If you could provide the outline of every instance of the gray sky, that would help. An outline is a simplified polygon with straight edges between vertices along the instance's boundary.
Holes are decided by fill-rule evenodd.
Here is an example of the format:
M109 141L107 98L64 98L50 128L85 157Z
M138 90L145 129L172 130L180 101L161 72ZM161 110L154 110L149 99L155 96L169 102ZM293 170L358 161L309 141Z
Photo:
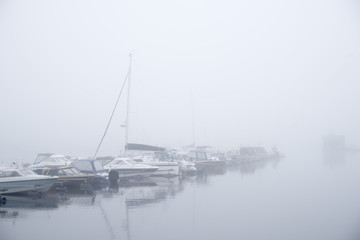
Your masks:
M331 132L345 135L348 143L360 146L360 114L357 105L360 101L359 87L360 73L360 3L354 0L330 1L221 1L165 0L101 1L0 1L0 154L3 159L33 161L38 153L45 152L85 156L92 156L102 135L128 68L130 51L133 56L129 141L165 146L178 146L192 144L194 126L197 145L211 145L221 149L229 149L248 144L277 145L279 149L303 149L307 146L320 146L322 136ZM116 155L124 148L124 130L120 126L125 118L125 93L99 154Z

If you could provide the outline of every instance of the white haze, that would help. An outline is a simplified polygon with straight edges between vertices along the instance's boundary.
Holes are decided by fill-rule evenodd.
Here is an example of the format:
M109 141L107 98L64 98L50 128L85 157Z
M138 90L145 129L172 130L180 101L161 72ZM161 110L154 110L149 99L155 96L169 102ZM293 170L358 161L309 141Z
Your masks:
M192 144L194 138L197 145L209 145L225 151L247 144L262 144L269 147L275 144L284 152L294 149L320 148L322 137L330 132L345 135L347 143L356 145L360 140L359 86L360 74L360 4L356 1L235 1L145 0L121 1L1 1L0 6L0 154L4 162L18 160L32 162L38 153L49 152L87 157L93 155L104 131L127 71L129 62L128 54L133 53L129 141L164 146L180 146ZM99 155L118 155L124 146L124 129L120 127L125 118L126 94L125 90Z

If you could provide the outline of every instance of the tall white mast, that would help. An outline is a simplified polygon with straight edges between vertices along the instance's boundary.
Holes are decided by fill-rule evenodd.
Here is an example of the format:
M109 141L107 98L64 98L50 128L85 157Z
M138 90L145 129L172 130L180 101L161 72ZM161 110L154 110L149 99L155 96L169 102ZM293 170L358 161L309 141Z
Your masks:
M125 131L125 152L126 154L126 150L128 142L128 138L129 122L129 113L130 99L130 95L131 79L131 75L132 59L132 55L130 52L129 57L129 61L128 78L128 85L127 102L126 118Z

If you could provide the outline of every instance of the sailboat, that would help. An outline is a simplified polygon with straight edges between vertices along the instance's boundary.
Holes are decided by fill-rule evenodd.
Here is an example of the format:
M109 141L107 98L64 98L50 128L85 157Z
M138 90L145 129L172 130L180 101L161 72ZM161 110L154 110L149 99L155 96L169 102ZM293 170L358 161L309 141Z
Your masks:
M127 154L126 148L128 140L129 118L130 93L131 79L132 54L129 55L130 61L129 68L124 82L112 113L104 134L101 140L93 159L95 159L100 146L105 136L117 106L119 99L124 88L126 81L128 84L127 105L126 118L126 122L122 124L122 127L125 127L125 156L115 158L111 157L103 158L97 158L100 160L104 160L103 163L104 169L108 171L110 180L111 181L115 180L116 181L120 178L141 178L150 176L154 172L159 169L159 167L146 164L141 164L135 161L129 156Z
M172 177L179 176L181 172L179 164L175 161L171 161L171 159L166 156L165 152L165 148L135 143L128 143L129 129L129 119L130 101L131 75L132 59L132 55L130 55L130 63L128 73L128 87L127 100L126 121L123 125L125 128L125 156L130 157L136 162L144 165L148 165L159 168L151 176L157 176Z

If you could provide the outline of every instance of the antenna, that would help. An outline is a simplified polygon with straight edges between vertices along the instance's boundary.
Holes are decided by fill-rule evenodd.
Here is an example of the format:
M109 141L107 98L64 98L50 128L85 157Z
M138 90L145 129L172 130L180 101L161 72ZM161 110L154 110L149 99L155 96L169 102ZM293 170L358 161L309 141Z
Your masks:
M192 93L191 95L191 99L192 115L192 137L193 142L192 145L194 149L195 147L195 130L194 115L194 98Z

